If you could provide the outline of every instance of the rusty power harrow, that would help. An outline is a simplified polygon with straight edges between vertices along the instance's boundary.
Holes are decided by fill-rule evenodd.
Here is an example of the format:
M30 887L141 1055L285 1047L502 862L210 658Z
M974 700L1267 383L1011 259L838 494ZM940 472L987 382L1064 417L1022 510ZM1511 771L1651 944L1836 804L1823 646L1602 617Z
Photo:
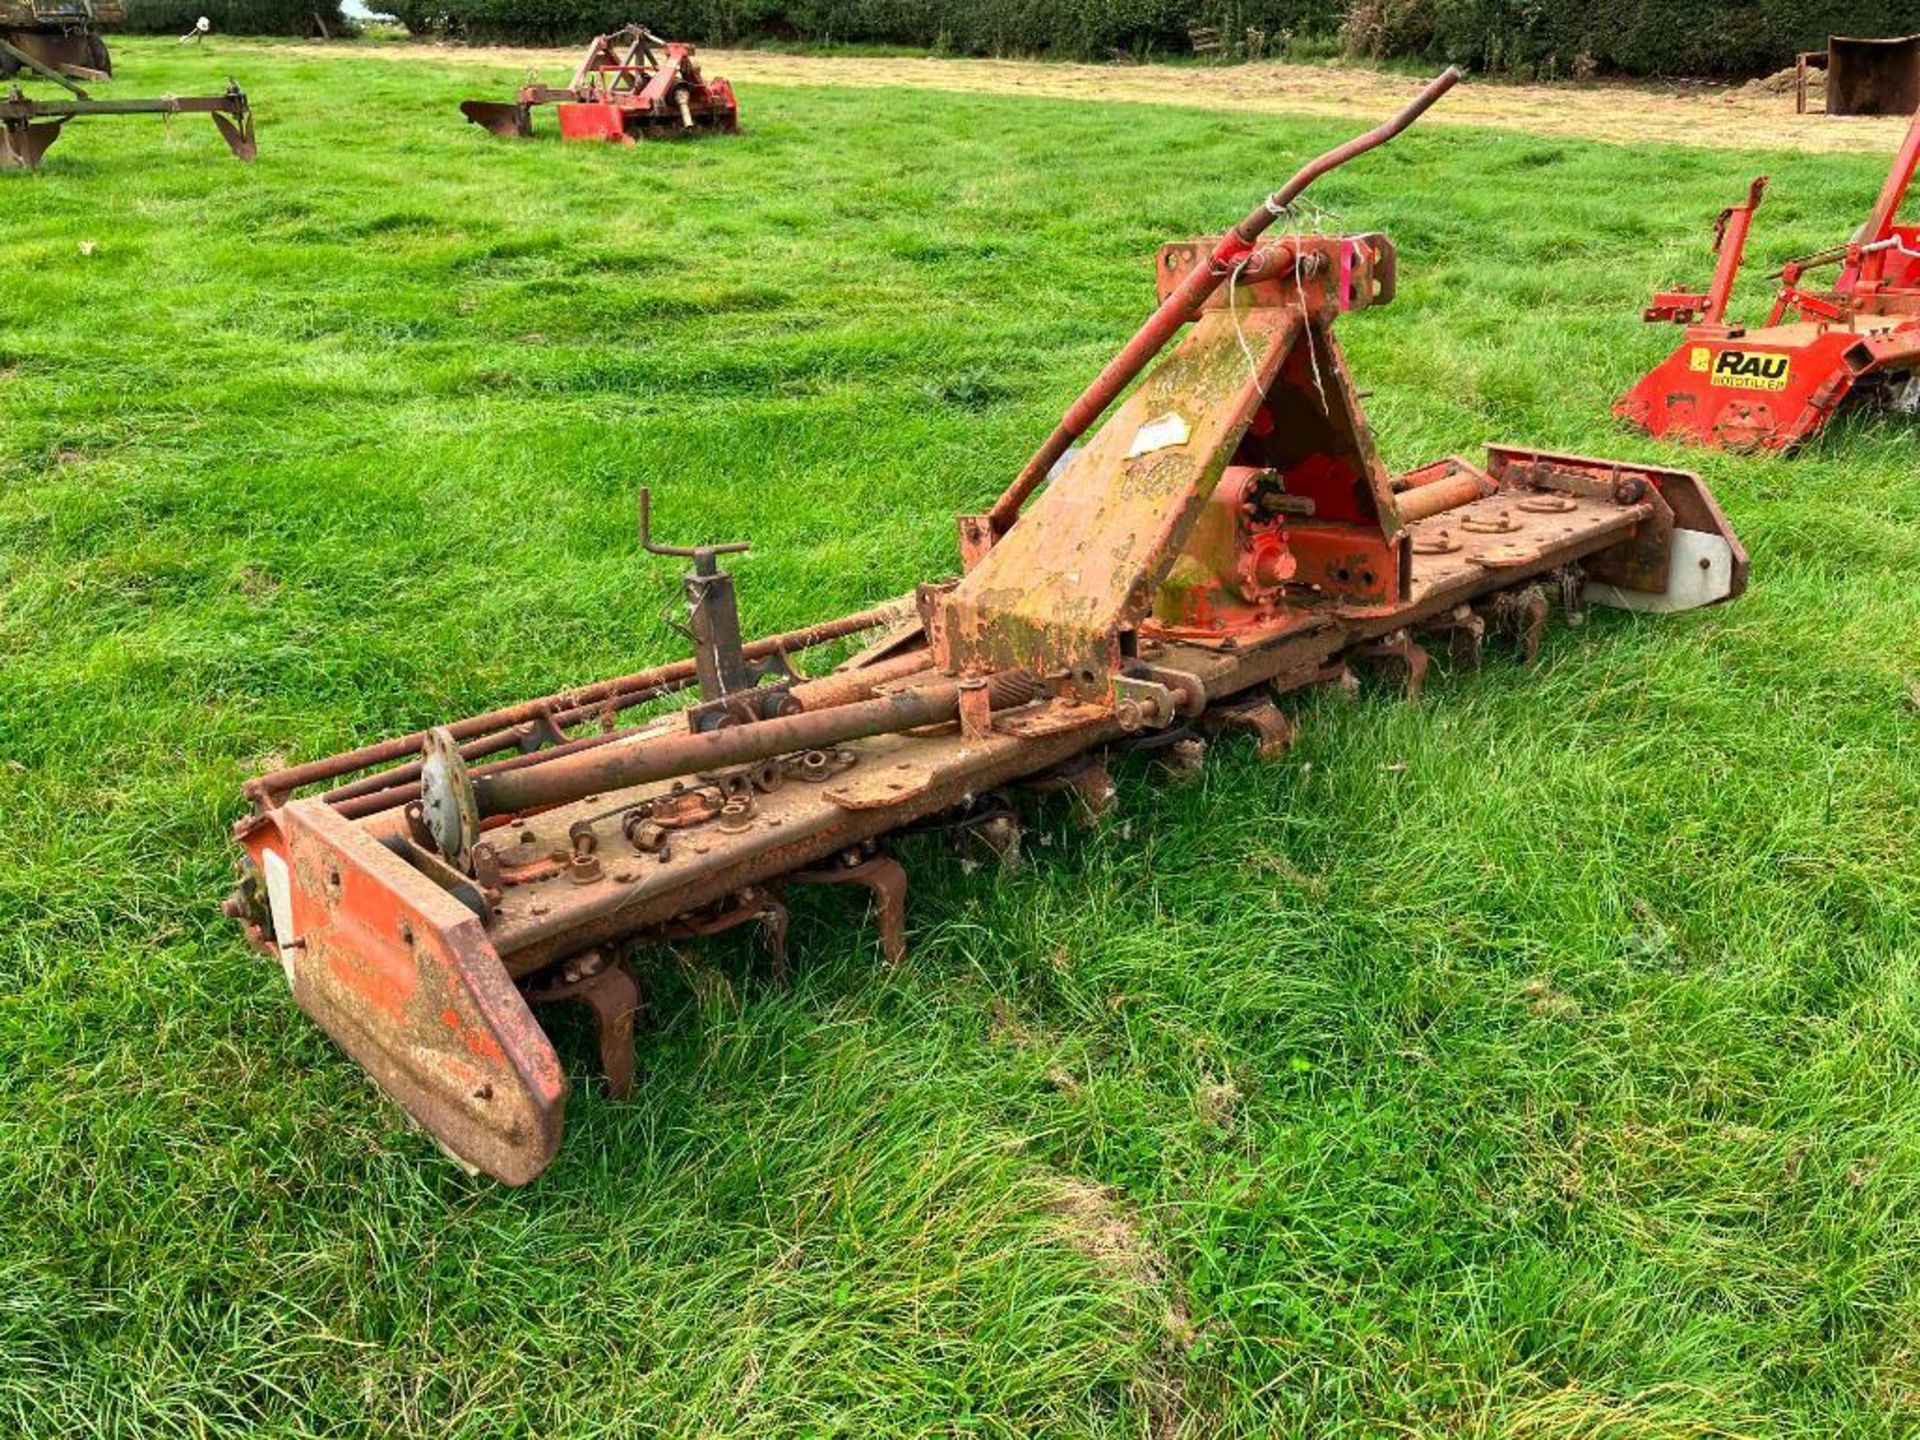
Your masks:
M125 20L124 6L104 0L0 0L0 78L10 83L0 97L0 169L38 169L43 156L71 120L88 116L208 114L235 157L250 163L258 153L248 98L234 82L221 95L124 99L96 99L79 82L109 80L112 66L98 25ZM17 81L28 77L60 87L65 96L45 99L28 94Z
M1672 437L1720 449L1789 451L1816 435L1846 405L1881 404L1910 415L1920 411L1920 223L1901 223L1900 212L1920 161L1920 113L1916 112L1867 219L1847 243L1790 262L1772 276L1780 285L1765 325L1747 328L1725 316L1749 232L1768 180L1753 179L1746 200L1723 211L1715 225L1716 270L1707 292L1660 292L1643 314L1648 322L1674 322L1686 327L1681 345L1616 402L1615 414L1657 437ZM1802 285L1809 271L1838 267L1831 289Z
M637 24L594 39L569 83L563 87L547 87L532 76L513 102L465 101L460 107L466 118L503 138L532 138L532 110L541 105L554 104L563 138L633 144L640 138L738 130L738 102L727 80L705 78L695 58L695 47L684 42L666 41Z
M1262 237L1314 177L1400 132L1452 85L1450 71L1395 120L1318 159L1224 235L1163 246L1156 263L1160 303L989 512L960 519L961 579L925 585L897 604L756 644L742 644L724 544L674 551L653 543L641 492L641 543L683 557L695 658L259 778L247 786L241 883L227 909L284 969L297 1001L456 1157L511 1184L539 1175L559 1145L566 1082L533 1008L564 1000L592 1007L611 1091L631 1090L639 987L625 960L636 947L760 923L781 974L786 891L800 885L861 886L871 895L887 960L905 955L906 874L886 842L917 828L973 829L997 849L1018 842L1010 790L1071 788L1097 811L1112 796L1108 755L1141 746L1191 766L1210 735L1244 730L1270 755L1290 740L1281 694L1348 679L1355 663L1387 663L1419 686L1431 636L1472 660L1489 632L1508 632L1531 652L1556 600L1676 610L1727 599L1744 588L1747 559L1704 486L1685 472L1494 446L1484 467L1456 457L1390 478L1378 458L1331 322L1392 297L1395 251L1382 235ZM790 659L811 644L862 631L875 637L829 675L802 679ZM664 717L622 727L619 712L677 690L691 702ZM1188 331L1085 443L1072 447L1184 326Z

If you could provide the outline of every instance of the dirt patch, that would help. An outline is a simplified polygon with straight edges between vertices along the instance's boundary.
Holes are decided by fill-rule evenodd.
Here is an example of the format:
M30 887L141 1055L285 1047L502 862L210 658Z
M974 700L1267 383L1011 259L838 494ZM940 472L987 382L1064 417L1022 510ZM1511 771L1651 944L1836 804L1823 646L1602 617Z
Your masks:
M1231 1078L1220 1082L1202 1084L1195 1093L1196 1111L1202 1122L1217 1129L1225 1129L1233 1123L1244 1095Z
M1302 114L1378 119L1417 92L1421 79L1363 68L1266 62L1215 68L1095 65L976 59L878 58L711 51L702 53L709 72L726 76L743 89L749 126L754 86L926 89L953 93L1011 95L1180 106L1247 113ZM1902 119L1794 114L1792 95L1772 90L1770 80L1745 87L1605 82L1534 85L1471 81L1449 95L1424 123L1472 125L1627 144L1657 142L1735 149L1891 152L1906 124ZM474 63L495 64L515 78L528 67L566 73L578 61L577 49L321 44L301 52L439 65L452 56Z
M1770 75L1752 80L1740 88L1739 94L1760 97L1782 96L1796 97L1800 82L1797 67L1788 67ZM1809 103L1816 105L1823 103L1826 89L1826 72L1822 69L1810 69L1806 77L1806 87Z
M1136 1396L1150 1415L1150 1432L1156 1439L1190 1433L1215 1434L1218 1425L1191 1402L1180 1374L1179 1357L1194 1343L1194 1328L1181 1289L1166 1257L1146 1240L1120 1192L1061 1174L1053 1180L1048 1206L1061 1223L1065 1239L1103 1269L1159 1295L1164 1305L1160 1336L1149 1363L1135 1383Z
M1005 1043L1017 1048L1027 1048L1039 1042L1036 1034L1019 1016L1013 1007L1001 997L995 997L988 1004L988 1037L998 1043Z
M1062 1175L1054 1182L1048 1208L1061 1220L1065 1236L1074 1247L1110 1271L1156 1288L1166 1283L1167 1267L1164 1257L1146 1243L1116 1190Z

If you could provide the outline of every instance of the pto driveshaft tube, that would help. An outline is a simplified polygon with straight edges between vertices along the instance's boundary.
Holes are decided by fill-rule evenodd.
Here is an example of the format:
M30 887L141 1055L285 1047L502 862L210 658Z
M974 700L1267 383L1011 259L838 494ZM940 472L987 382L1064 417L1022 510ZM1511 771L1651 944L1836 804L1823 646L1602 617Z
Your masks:
M947 682L898 690L867 700L715 730L638 738L632 744L608 745L520 768L474 777L472 784L482 818L569 803L588 795L738 765L952 721L959 715L960 693L956 683ZM1028 703L1039 693L1035 683L1014 671L989 678L990 703L997 709Z

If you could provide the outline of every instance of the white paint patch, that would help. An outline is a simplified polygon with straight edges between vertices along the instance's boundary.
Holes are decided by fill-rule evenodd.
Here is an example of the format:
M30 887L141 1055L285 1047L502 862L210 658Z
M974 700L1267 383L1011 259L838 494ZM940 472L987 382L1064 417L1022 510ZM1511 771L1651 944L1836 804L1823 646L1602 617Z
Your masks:
M266 848L262 851L262 864L275 936L283 968L290 988L294 984L293 949L290 942L297 938L293 932L293 918L289 869L285 858L274 849Z
M1190 435L1189 423L1176 412L1169 412L1159 417L1143 423L1137 432L1127 456L1130 459L1162 449L1186 443Z
M1643 613L1673 613L1703 607L1727 598L1732 589L1733 561L1731 546L1723 536L1678 528L1672 538L1668 589L1663 593L1635 591L1595 582L1585 586L1584 597L1589 603Z

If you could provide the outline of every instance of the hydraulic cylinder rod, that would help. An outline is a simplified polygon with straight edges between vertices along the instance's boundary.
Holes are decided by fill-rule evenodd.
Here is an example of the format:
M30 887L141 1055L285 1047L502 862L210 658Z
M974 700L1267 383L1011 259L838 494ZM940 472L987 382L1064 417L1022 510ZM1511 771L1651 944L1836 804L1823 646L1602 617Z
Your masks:
M1016 521L1022 506L1055 464L1254 249L1260 235L1321 175L1400 134L1459 81L1461 72L1450 66L1393 119L1319 156L1305 166L1236 225L1224 233L1206 264L1192 269L1063 416L1057 427L988 512L993 535L1004 535Z

